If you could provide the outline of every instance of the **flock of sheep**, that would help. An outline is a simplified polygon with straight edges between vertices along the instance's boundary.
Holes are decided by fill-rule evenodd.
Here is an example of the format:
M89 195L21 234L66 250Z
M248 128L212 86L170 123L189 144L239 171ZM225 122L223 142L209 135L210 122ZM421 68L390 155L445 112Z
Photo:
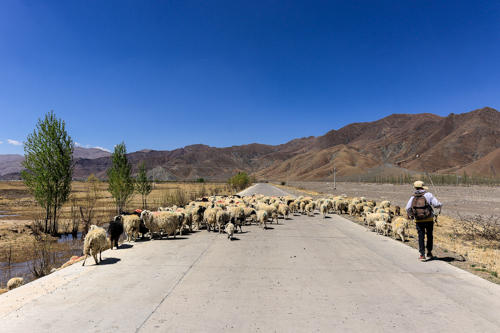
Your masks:
M155 212L147 210L137 210L130 214L117 215L108 227L109 241L104 229L93 225L84 240L84 265L88 256L92 255L97 265L99 263L97 255L110 246L118 248L118 240L123 232L127 234L126 242L135 241L141 233L143 239L146 234L151 239L180 235L187 231L199 230L205 227L208 232L212 231L225 232L232 241L235 230L242 230L243 225L255 223L266 230L268 222L278 221L280 216L286 219L292 214L314 215L317 209L324 219L328 213L346 214L362 217L368 229L373 226L378 234L388 235L392 231L394 239L398 236L404 243L406 234L409 230L409 220L405 217L400 216L400 207L396 206L392 211L390 202L384 201L377 205L375 201L359 197L349 200L343 196L324 198L314 200L310 197L272 197L260 195L244 196L214 196L193 201L183 207L161 207Z
M360 197L347 199L345 195L314 200L310 197L272 197L260 195L244 196L214 196L193 201L183 207L161 207L155 212L147 210L137 210L130 214L126 213L115 217L108 227L108 232L103 228L93 225L85 237L83 254L85 257L82 265L84 265L88 256L92 255L96 264L102 261L102 251L108 248L118 248L118 240L125 231L127 242L135 241L141 233L143 238L148 234L150 240L158 238L180 235L187 231L199 230L205 227L208 232L212 231L225 232L229 239L233 239L234 232L238 230L242 231L242 226L254 223L266 230L268 222L275 222L279 225L279 216L288 219L290 215L301 214L313 217L317 210L325 218L328 213L347 214L362 218L367 227L367 231L373 227L377 234L389 235L391 231L395 240L398 236L404 243L405 236L409 231L409 225L410 221L404 212L402 217L399 206L391 207L390 201L382 201L377 205L375 201ZM12 278L7 285L8 291L24 284L23 278Z

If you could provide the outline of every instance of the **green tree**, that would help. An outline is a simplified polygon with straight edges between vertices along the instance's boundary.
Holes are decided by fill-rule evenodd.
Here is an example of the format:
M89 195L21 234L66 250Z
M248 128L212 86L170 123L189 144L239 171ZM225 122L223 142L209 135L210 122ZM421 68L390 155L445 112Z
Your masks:
M465 170L464 171L462 178L462 181L463 185L468 185L469 179L469 178Z
M22 179L29 190L41 207L45 209L45 227L44 232L57 236L58 230L58 213L63 204L68 201L71 190L71 183L74 167L73 153L74 149L74 143L65 130L65 122L57 118L52 111L46 115L44 120L39 119L36 129L29 135L24 143L25 158L22 164L24 168L21 172Z
M242 190L247 186L250 184L250 179L247 174L246 172L239 172L233 177L232 177L228 180L228 184L234 189L238 190Z
M151 192L153 188L153 186L152 181L148 180L146 170L145 162L144 161L138 164L138 174L135 186L135 192L142 195L142 209L147 209L147 197Z
M131 200L134 190L134 183L131 174L132 170L132 166L129 162L126 156L126 147L124 141L120 144L116 145L111 157L112 165L107 169L108 183L109 184L108 189L115 201L118 215L119 215L127 203Z

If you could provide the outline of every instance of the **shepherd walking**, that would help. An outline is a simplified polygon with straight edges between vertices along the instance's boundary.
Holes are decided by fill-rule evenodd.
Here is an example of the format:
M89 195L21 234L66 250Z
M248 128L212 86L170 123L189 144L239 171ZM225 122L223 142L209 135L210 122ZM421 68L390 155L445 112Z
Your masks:
M433 234L434 216L433 207L438 208L442 207L442 203L437 200L432 193L427 192L428 189L421 180L414 182L415 192L408 202L406 208L409 217L414 218L416 223L416 227L418 234L419 249L420 255L419 260L424 261L434 259L432 252L433 248ZM425 235L427 235L427 241L425 247ZM425 255L425 248L427 248L427 259Z

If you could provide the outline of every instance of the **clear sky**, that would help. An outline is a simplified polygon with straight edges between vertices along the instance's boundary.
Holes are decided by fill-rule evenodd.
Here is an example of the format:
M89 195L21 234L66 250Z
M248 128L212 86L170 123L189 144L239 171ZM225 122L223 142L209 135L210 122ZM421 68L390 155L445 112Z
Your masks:
M86 147L102 147L109 150L124 140L128 152L144 149L169 150L200 143L218 147L258 143L277 145L299 137L318 136L351 123L374 121L395 113L432 113L445 116L451 113L463 113L487 106L500 110L500 1L386 1L382 0L304 1L202 1L79 1L9 0L0 2L0 154L23 154L22 142L32 133L38 120L51 110L66 123L66 129L75 142Z

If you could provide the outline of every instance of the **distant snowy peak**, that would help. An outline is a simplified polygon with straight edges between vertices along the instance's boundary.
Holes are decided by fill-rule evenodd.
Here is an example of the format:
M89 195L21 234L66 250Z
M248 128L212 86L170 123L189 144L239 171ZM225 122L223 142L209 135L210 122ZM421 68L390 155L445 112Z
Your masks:
M90 148L76 147L74 149L73 158L75 159L79 158L92 159L111 156L110 152L99 147Z

